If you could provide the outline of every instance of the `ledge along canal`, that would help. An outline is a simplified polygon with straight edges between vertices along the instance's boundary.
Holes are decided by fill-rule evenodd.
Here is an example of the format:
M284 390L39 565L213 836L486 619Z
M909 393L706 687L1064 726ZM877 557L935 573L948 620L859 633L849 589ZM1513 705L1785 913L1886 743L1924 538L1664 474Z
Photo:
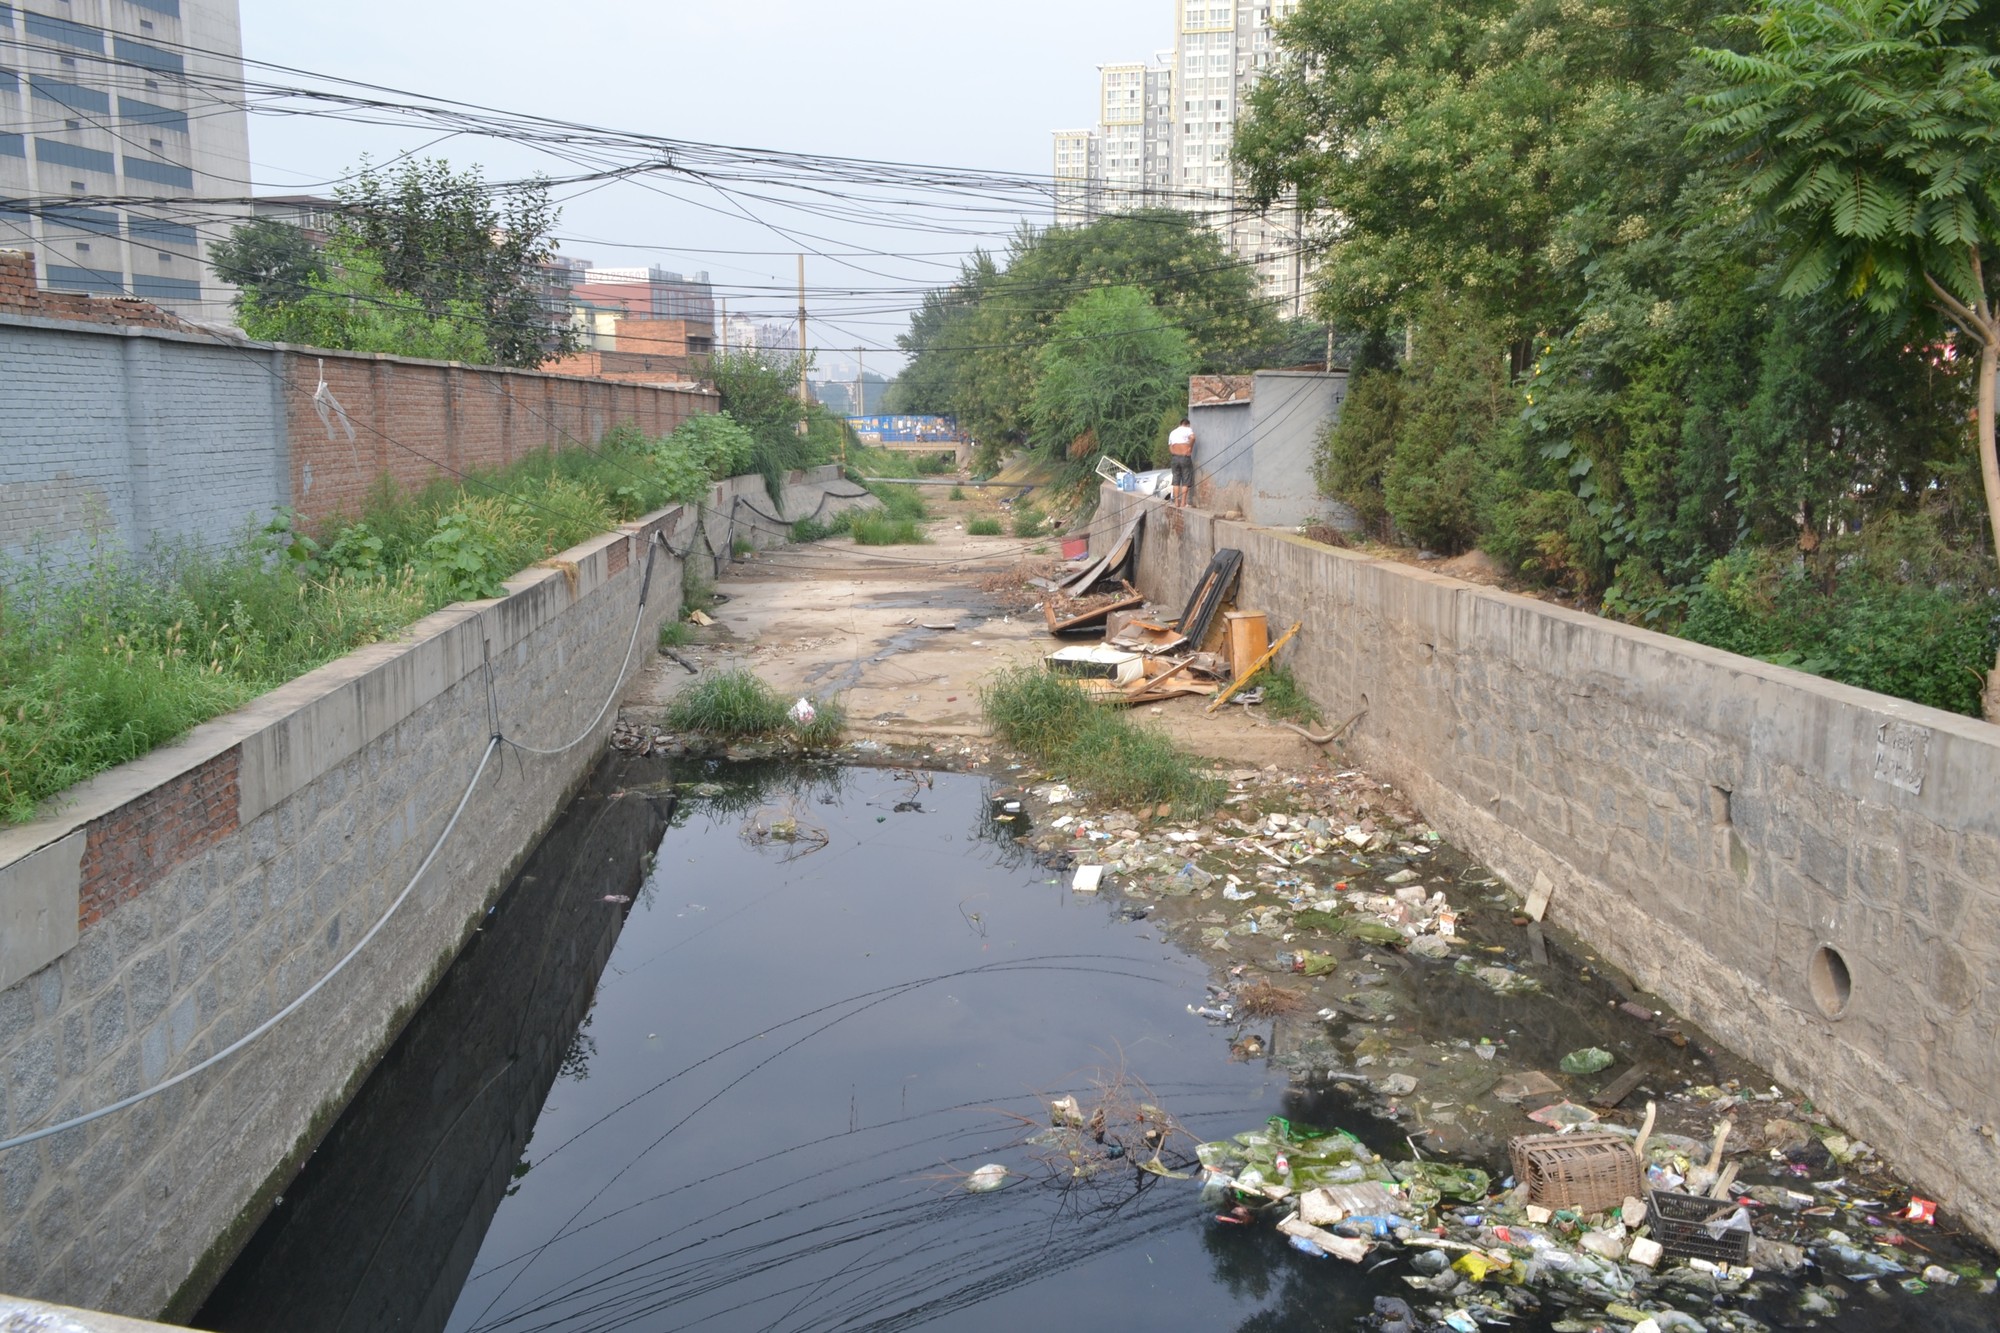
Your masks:
M1911 1195L1874 1171L1867 1151L1710 1049L1701 1035L1610 990L1583 950L1553 938L1533 957L1500 889L1406 815L1375 808L1363 777L1237 772L1229 806L1204 823L1087 812L1062 788L1023 790L960 772L609 757L551 833L194 1321L223 1333L401 1330L1092 1328L1674 1330L1777 1328L1987 1330L1996 1326L1992 1256L1940 1225L1898 1220ZM1506 1143L1545 1104L1570 1119L1604 1078L1561 1075L1563 1056L1592 1047L1650 1067L1634 1102L1659 1101L1649 1160L1670 1182L1702 1170L1715 1122L1735 1124L1728 1159L1761 1239L1737 1270L1630 1263L1618 1218L1532 1213L1510 1191ZM1329 1225L1331 1247L1370 1251L1351 1263L1273 1225L1293 1210L1291 1184L1377 1189L1378 1215ZM1077 859L1113 866L1101 894L1071 892ZM1378 926L1415 912L1431 931L1396 949ZM1582 1128L1637 1132L1629 1105Z

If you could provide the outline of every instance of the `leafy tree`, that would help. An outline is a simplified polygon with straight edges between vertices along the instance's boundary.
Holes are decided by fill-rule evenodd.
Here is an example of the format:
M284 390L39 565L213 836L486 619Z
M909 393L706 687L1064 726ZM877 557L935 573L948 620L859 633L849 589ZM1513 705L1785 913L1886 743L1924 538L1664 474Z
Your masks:
M1159 436L1161 419L1183 401L1195 358L1186 332L1163 323L1153 302L1138 288L1123 286L1099 289L1079 297L1053 324L1050 339L1041 350L1031 412L1034 443L1054 457L1070 457L1078 446L1124 459L1150 459Z
M1721 84L1699 102L1708 117L1695 128L1699 139L1728 145L1749 174L1746 185L1761 220L1787 237L1791 253L1783 291L1797 295L1834 287L1882 317L1904 324L1921 315L1956 330L1979 349L1976 446L1995 551L2000 554L2000 457L1995 454L1995 382L2000 373L2000 94L2000 53L1994 45L1994 17L1979 0L1778 0L1755 15L1756 52L1704 47L1698 55ZM1984 700L1988 719L2000 721L2000 663L1995 664Z
M253 295L252 300L274 302L294 301L305 295L312 280L325 276L320 248L302 228L267 217L234 228L229 238L215 243L211 249L211 264L218 277Z
M1251 94L1251 112L1237 133L1236 154L1257 198L1267 203L1291 191L1320 225L1327 248L1319 276L1319 307L1342 327L1410 321L1435 287L1480 304L1505 338L1524 347L1529 335L1562 321L1562 287L1544 261L1556 220L1602 187L1607 142L1657 111L1659 95L1716 6L1715 0L1444 0L1306 0L1279 28L1285 57Z
M797 358L759 350L716 355L709 363L708 377L716 387L722 410L755 441L749 468L763 474L772 499L779 497L785 471L821 464L836 456L849 430L843 420L818 403L802 404L797 395L799 375Z
M238 313L245 330L252 338L326 348L482 364L493 362L481 310L468 301L448 301L441 310L428 309L416 297L389 289L375 256L344 238L335 240L321 257L321 272L307 280L304 293L290 300L263 299L261 288L247 288Z
M982 253L966 264L957 283L928 299L899 343L913 355L897 403L951 413L989 449L1026 442L1034 430L1031 407L1053 325L1079 297L1099 287L1130 286L1142 291L1157 310L1158 324L1185 332L1198 373L1242 370L1261 360L1261 350L1281 342L1281 327L1269 305L1259 299L1253 266L1230 259L1216 236L1187 214L1155 210L1108 217L1079 228L1020 229L1011 241L1004 268Z
M342 210L339 230L376 258L389 288L415 296L425 309L437 315L455 303L468 303L480 311L486 325L486 336L498 364L530 368L576 349L576 332L546 305L546 270L557 250L551 235L559 215L543 182L500 192L487 185L477 165L459 172L443 159L411 160L393 174L382 174L365 164L354 180L335 190Z

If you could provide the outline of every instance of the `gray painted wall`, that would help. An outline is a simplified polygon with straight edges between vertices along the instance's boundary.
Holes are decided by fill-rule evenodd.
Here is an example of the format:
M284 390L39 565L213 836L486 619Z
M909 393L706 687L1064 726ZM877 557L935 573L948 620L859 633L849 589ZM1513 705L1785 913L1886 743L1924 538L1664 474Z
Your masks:
M2000 977L2000 728L1588 615L1105 488L1092 536L1101 545L1140 509L1149 510L1138 583L1153 600L1178 606L1217 547L1240 548L1245 559L1239 602L1305 628L1284 659L1331 719L1360 716L1345 754L1401 787L1442 831L1524 891L1545 878L1555 891L1549 916L1744 1055L1803 1092L1990 1241L2000 1243L2000 1049L1992 1039ZM1845 1007L1824 1008L1814 994L1814 960L1823 947L1841 955L1852 981Z
M1235 511L1249 521L1272 527L1294 528L1329 510L1328 502L1318 495L1314 467L1319 438L1328 425L1337 421L1347 392L1347 372L1258 371L1252 378L1253 388L1250 401L1192 407L1188 416L1197 436L1197 496L1200 507L1215 512Z
M289 503L289 470L274 353L221 346L158 331L72 325L0 314L0 557L19 561L42 549L57 560L75 559L95 537L134 552L157 542L227 542Z

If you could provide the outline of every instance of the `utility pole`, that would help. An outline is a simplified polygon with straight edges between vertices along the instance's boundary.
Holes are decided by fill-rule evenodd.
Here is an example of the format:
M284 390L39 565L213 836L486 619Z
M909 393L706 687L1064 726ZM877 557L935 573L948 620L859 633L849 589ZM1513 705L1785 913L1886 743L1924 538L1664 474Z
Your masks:
M720 313L719 342L722 353L726 358L729 352L728 320L727 301L725 296L720 301Z
M807 311L805 289L805 257L801 253L798 257L798 345L799 391L802 404L810 405L811 399L808 381L807 358ZM803 434L804 424L802 419L801 428Z
M853 416L860 417L868 415L865 400L865 348L857 348L857 365Z

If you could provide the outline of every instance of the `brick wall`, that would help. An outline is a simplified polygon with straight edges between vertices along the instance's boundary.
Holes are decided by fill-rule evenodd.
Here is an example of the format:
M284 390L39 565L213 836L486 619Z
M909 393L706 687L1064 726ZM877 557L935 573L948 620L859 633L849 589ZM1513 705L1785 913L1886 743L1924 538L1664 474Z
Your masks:
M195 328L179 318L147 302L131 298L98 296L42 290L37 284L35 256L23 251L0 250L0 311L43 318L124 327L196 332Z
M359 510L382 475L414 490L440 476L506 465L538 451L595 445L612 426L630 424L649 434L667 434L691 415L716 409L712 392L222 341L142 302L43 292L34 286L32 257L0 251L0 441L0 556L21 558L42 550L63 561L78 558L98 539L141 551L158 542L228 543L288 506L313 523ZM321 379L346 416L314 406Z
M2000 988L2000 728L1543 603L1105 488L1092 538L1100 543L1145 509L1139 583L1151 598L1178 607L1218 547L1245 553L1239 603L1305 627L1285 660L1330 718L1355 721L1347 755L1403 788L1436 826L1523 892L1544 879L1553 890L1550 918L1861 1136L1991 1242L2000 1242L2000 1052L1991 1039ZM1844 996L1819 965L1826 949L1842 959L1851 988Z

